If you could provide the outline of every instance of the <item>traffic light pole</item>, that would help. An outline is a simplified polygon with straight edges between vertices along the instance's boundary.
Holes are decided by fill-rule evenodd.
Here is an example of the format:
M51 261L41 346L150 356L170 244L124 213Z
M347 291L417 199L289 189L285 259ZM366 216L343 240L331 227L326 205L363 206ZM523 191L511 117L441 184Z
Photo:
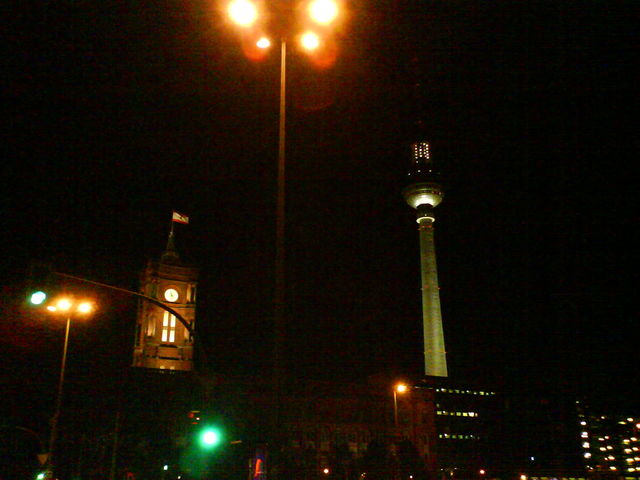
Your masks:
M53 275L74 280L83 283L85 283L112 290L143 299L174 315L177 320L185 327L192 337L202 359L201 366L205 372L208 370L208 358L205 349L191 324L186 321L178 312L156 299L143 294L119 287L60 272L52 272ZM70 326L70 317L68 317L61 371L58 389L58 394L54 416L52 422L51 434L49 444L49 455L48 462L50 466L49 472L53 466L52 459L54 451L54 446L57 434L57 427L61 404L68 341ZM114 435L114 442L110 466L110 480L115 479L115 470L117 457L118 435L120 419L120 407L118 407L116 418L116 425Z

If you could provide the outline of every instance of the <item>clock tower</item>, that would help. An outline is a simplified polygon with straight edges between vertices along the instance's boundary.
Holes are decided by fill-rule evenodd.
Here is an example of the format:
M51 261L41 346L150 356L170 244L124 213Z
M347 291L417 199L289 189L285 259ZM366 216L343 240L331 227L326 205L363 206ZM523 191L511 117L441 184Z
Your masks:
M189 371L193 370L193 339L189 332L175 316L148 301L141 300L138 310L136 325L133 366L138 367L166 370ZM176 250L173 231L171 231L166 248L159 261L149 261L140 278L140 292L165 304L177 312L194 328L198 269L182 262Z

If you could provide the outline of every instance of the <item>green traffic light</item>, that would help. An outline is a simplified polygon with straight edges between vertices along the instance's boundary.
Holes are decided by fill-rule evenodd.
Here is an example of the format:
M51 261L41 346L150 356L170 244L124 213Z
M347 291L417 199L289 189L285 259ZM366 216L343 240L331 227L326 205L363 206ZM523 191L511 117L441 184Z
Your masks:
M45 472L41 472L37 474L36 479L37 480L42 480L44 479L46 475Z
M220 431L216 428L208 427L203 430L200 435L200 445L204 448L213 448L219 445L222 440L222 436Z
M29 302L34 305L41 305L45 302L47 298L47 294L44 292L39 290L31 294L29 298Z

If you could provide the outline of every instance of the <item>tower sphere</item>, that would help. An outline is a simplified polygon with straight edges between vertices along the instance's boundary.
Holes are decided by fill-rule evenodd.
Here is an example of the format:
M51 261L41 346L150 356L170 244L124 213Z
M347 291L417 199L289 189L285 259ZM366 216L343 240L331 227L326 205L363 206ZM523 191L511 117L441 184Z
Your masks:
M403 189L402 193L405 200L412 208L416 209L422 205L428 205L432 207L438 206L442 201L444 197L444 194L440 185L432 182L421 182L412 184Z

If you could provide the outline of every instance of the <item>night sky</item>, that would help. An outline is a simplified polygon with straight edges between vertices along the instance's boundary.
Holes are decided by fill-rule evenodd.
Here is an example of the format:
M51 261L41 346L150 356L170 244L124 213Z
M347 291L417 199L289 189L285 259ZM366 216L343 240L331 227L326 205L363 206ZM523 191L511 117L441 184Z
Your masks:
M338 53L334 66L319 70L295 49L290 51L288 76L286 221L289 367L292 375L350 381L383 371L419 374L423 370L417 224L401 195L418 118L443 169L446 197L437 211L436 244L450 377L515 387L625 397L638 385L637 358L636 189L632 172L637 160L632 63L634 2L486 2L374 0L350 3L347 19L335 34ZM269 365L273 284L279 64L277 47L260 63L244 57L237 33L208 1L188 0L153 2L13 2L3 7L5 26L2 33L2 152L3 180L2 343L8 347L2 381L17 401L55 383L64 327L23 313L16 305L29 260L51 260L58 270L129 288L137 288L138 274L149 258L157 258L166 244L172 209L190 215L190 225L175 227L181 256L202 268L197 323L216 371L227 374L260 374ZM111 374L131 363L136 302L123 296L95 291L102 309L91 321L73 326L70 353L70 371L108 383Z

